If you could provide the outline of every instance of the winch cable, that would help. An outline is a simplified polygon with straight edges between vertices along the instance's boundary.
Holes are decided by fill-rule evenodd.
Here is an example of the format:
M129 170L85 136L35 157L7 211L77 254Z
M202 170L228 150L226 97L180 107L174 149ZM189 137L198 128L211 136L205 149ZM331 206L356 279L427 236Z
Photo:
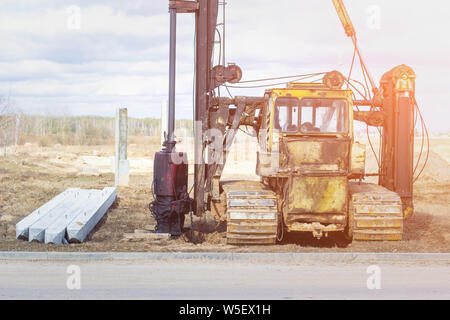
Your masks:
M226 24L226 7L227 3L225 0L218 3L222 6L222 22L217 24L216 25L216 30L218 34L219 38L220 47L219 52L219 58L218 65L226 66L226 57L225 44L226 36L225 38ZM217 88L218 90L218 94L220 98L220 86L224 86L230 98L232 99L234 98L229 89L226 85L221 85ZM220 33L219 26L222 26L222 33Z
M372 78L367 68L361 53L358 47L357 38L355 33L351 38L354 46L354 50L351 67L350 66L349 78L347 81L347 87L350 83L350 76L352 72L355 58L355 54L357 54L359 58L359 61L365 85L359 82L359 83L364 89L364 96L357 90L355 86L351 86L367 101L372 101L372 97L370 88L369 83L373 92L375 91L376 87ZM378 174L381 170L381 162L380 164L381 156L382 132L378 126L376 127L379 134L379 145L378 156L377 154L371 140L369 130L369 126L366 122L366 132L369 144L377 162L378 168ZM371 105L370 111L375 111L378 109L373 105Z
M349 89L348 86L349 88L349 83L352 75L353 67L355 64L356 53L356 49L357 48L353 49L353 55L352 62L350 66L350 71L348 72L347 83L347 90Z
M249 80L240 81L239 83L246 83L261 82L277 80L280 80L292 78L299 78L313 76L325 74L325 72L321 72L317 73L303 74L298 75L284 76L277 77L265 78Z
M362 87L364 92L364 93L365 94L360 96L367 100L367 89L363 83L359 81L354 79L350 79L350 81L355 83Z
M353 52L353 56L352 61L349 72L347 80L347 91L349 88L349 84L355 61L356 55L356 47Z
M358 55L362 71L363 76L369 93L369 98L371 99L370 89L368 84L367 81L369 81L373 91L376 87L376 86L366 66L358 45L356 34L355 34L351 37L355 50Z
M414 103L417 109L420 119L422 123L423 131L422 129L422 134L424 134L425 132L427 144L427 152L425 160L423 165L419 173L413 181L414 184L419 178L423 172L427 164L429 159L430 150L429 133L426 124L424 120L421 112L415 97L414 98ZM421 157L422 156L420 156L417 162L418 165L418 163Z
M196 47L197 33L198 32L194 31L194 42L193 46L194 50L194 63L192 93L192 116L193 122L192 127L194 138L195 140L195 104L196 88L195 83L196 85L196 63L197 65L196 56ZM189 213L190 217L190 240L193 241L194 230L193 217L193 208L189 208L191 209ZM189 198L195 186L195 178L194 176L194 181L189 191Z
M244 86L224 85L229 88L242 89L263 88L273 87L276 86L288 84L292 82L299 81L325 74L326 73L315 73L317 74L312 74L302 75L290 81L281 82L277 83L268 84L249 86ZM258 79L256 80L251 80L251 82L259 82L260 80L264 81L268 81L270 80L262 79ZM271 80L276 80L276 78L272 79L271 77ZM281 79L285 78L286 79L285 77L280 77ZM238 82L241 83L247 83L245 82ZM293 77L289 77L287 78L291 78Z
M230 98L234 99L234 98L229 89L228 86L225 85L225 87L227 91L228 95L229 93Z
M369 129L369 125L366 124L366 131L369 144L373 153L378 166L378 170L380 173L381 167L380 162L375 150L372 143L370 136Z
M217 27L217 24L215 30L218 35L219 39L218 44L219 42L219 53L218 58L219 66L221 63L222 45L222 38L220 32ZM218 95L219 98L220 96L220 87L221 86L217 87ZM213 48L212 61L214 58L214 50L215 46L213 46ZM214 62L211 64L214 65Z
M378 166L378 172L380 172L381 168L380 160L381 147L381 143L378 154L378 157L376 152L371 139L370 136L369 130L369 126L370 125L366 124L366 133L369 144L373 153ZM361 97L367 101L368 99L366 95L360 92L350 81L352 81L356 82L358 81L351 79L350 80L346 79L345 80L349 86L350 85ZM365 91L366 89L362 84L363 83L358 82L363 87ZM381 133L379 128L377 127L378 130L381 138ZM371 107L372 111L373 107ZM357 108L358 110L359 112L359 108ZM367 93L366 91L364 92Z
M422 156L424 144L424 133L423 135L424 130L424 126L422 122L421 123L421 147L419 155L413 171L413 175L415 174ZM416 105L414 105L415 112L415 116L414 123L415 121L414 128L412 134L414 134L414 138L415 136L415 131L417 123L418 114Z
M354 85L350 82L346 83L357 92L363 99L367 100L366 94L364 94ZM367 89L363 86L361 86L364 88L365 91ZM354 80L350 80L355 82L357 81ZM344 80L347 82L347 79ZM358 83L362 85L362 84L358 82Z
M372 95L371 97L370 89L368 85L366 74L365 70L363 66L363 62L360 57L361 68L364 80L365 86L367 89L368 96L369 100L372 100Z

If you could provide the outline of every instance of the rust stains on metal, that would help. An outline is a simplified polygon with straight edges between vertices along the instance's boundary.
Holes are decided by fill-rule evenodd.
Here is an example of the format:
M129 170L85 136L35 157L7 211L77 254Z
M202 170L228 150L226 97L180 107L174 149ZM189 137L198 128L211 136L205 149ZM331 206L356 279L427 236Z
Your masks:
M337 213L345 213L347 200L347 177L345 176L317 177L301 176L291 178L289 185L288 202L288 212L297 213L315 213L319 214L324 213L332 214Z
M199 3L196 1L173 0L170 0L169 3L169 11L170 9L174 9L179 13L192 13L196 12L199 8Z
M358 240L375 241L373 240L384 241L393 241L402 239L403 229L403 225L402 202L398 194L378 185L370 184L349 183L349 189L352 200L352 210L348 213L352 216L353 226L353 239Z
M275 193L260 183L247 181L235 181L223 185L224 192L226 195L227 217L227 243L240 245L259 244L275 244L277 236L278 218L276 195Z
M347 172L349 168L349 153L350 139L346 138L326 137L284 137L282 141L281 153L286 155L285 160L288 160L281 163L282 169L287 169L291 171L297 171L301 173L300 167L310 166L311 170L315 167L310 165L323 165L321 166L316 166L318 172L328 171L329 172ZM334 168L337 166L337 170L323 170Z

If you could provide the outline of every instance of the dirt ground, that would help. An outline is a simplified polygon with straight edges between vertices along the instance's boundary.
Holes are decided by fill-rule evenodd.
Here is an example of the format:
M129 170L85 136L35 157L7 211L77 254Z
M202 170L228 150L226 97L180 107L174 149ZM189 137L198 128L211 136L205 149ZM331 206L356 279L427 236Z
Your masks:
M15 240L15 224L24 217L62 191L69 187L90 188L101 188L114 185L114 177L111 171L114 146L56 146L49 148L39 148L35 144L9 148L6 158L0 156L0 251L16 250L21 251L204 251L265 252L418 252L450 252L450 138L436 138L431 140L432 150L428 165L422 176L415 185L414 195L415 214L405 222L404 233L404 240L399 242L355 242L348 244L339 236L315 240L308 234L293 233L286 235L282 243L274 246L259 246L241 247L226 245L224 225L218 225L211 217L193 218L195 244L190 241L190 232L176 239L153 241L148 240L132 241L124 239L124 233L132 233L137 229L143 229L156 224L148 209L148 204L152 199L151 186L153 153L159 148L157 144L144 140L129 146L129 156L131 163L131 173L130 186L119 188L117 201L97 226L84 244L52 245ZM243 178L246 173L254 171L253 152L240 160L236 155L230 157L225 173L234 178ZM190 217L186 218L186 227L190 229ZM375 162L368 157L368 167Z

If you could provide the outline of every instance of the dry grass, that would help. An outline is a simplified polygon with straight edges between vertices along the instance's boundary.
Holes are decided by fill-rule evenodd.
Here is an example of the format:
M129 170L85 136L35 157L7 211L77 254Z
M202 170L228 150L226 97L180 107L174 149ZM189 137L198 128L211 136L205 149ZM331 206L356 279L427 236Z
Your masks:
M427 252L450 252L450 172L448 162L450 158L450 139L432 139L433 153L428 167L423 177L415 186L415 215L405 222L405 231L404 240L400 242L382 242L345 244L340 237L315 240L309 235L290 234L281 245L265 247L237 247L226 245L224 228L208 217L202 219L194 218L194 229L203 231L193 234L198 244L189 243L187 237L182 237L168 241L155 241L127 242L122 240L124 233L131 233L136 229L142 229L147 225L155 223L148 209L148 204L151 200L152 161L154 152L160 150L158 138L131 138L128 155L130 159L141 159L150 163L147 167L133 166L130 187L119 189L118 199L85 243L58 246L24 242L15 239L15 223L60 192L70 187L91 188L100 188L113 185L114 178L108 167L100 171L100 176L83 176L78 174L86 164L91 165L113 156L114 151L113 146L58 146L41 148L37 146L21 146L10 150L7 158L0 158L0 250L65 251L263 251L291 252L326 251ZM254 171L254 154L243 155L241 147L237 147L230 156L226 172L240 176ZM190 223L189 216L186 220L188 227Z

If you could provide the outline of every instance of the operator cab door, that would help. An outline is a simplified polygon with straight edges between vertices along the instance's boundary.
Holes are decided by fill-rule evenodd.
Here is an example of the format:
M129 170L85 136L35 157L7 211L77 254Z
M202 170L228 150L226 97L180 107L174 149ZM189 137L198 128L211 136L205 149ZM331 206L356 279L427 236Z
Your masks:
M294 100L290 100L291 104L279 98L275 106L278 111L278 122L283 134L280 144L280 150L283 155L279 172L287 175L286 196L283 207L284 222L289 231L306 231L310 229L309 223L320 223L324 226L334 226L328 230L337 231L345 228L348 203L347 195L348 191L349 154L351 144L349 120L349 104L346 99L313 97L303 97L294 104ZM287 114L283 109L288 108ZM297 115L297 119L291 119ZM295 128L296 123L300 124Z
M274 176L277 174L279 166L279 130L273 128L273 119L274 101L271 95L265 101L264 107L261 112L261 126L258 135L258 150L257 157L256 174L263 177Z
M297 105L293 104L293 99L286 115L284 110L288 103L278 98L275 109L277 109L275 119L280 122L276 125L282 129L283 137L280 147L281 152L286 156L280 164L282 171L299 174L324 174L347 174L349 169L349 155L351 140L349 133L349 106L347 101L343 99L315 98L307 98L297 99ZM290 118L294 116L298 117L294 120Z

